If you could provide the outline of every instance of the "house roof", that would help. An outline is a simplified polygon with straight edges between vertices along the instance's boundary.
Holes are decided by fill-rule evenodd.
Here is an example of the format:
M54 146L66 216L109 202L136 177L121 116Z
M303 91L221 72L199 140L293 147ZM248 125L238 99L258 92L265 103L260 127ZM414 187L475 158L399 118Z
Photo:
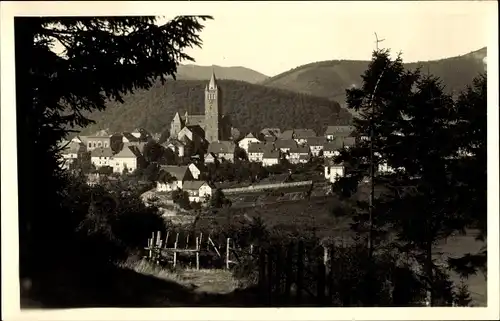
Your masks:
M294 148L297 146L297 142L295 140L291 139L279 139L275 141L274 144L277 149L284 148Z
M162 170L169 173L172 176L178 180L182 180L185 176L188 170L188 166L184 166L166 165L160 165L160 170Z
M346 125L342 125L340 126L328 126L325 132L325 135L344 136L348 136L352 134L354 132L355 128L354 126Z
M304 146L297 146L289 150L290 153L308 154L310 152L308 147Z
M185 190L199 190L199 188L205 184L209 185L208 184L206 181L202 181L198 180L199 181L193 180L188 180L184 182L183 185L182 189Z
M216 154L221 153L234 153L235 149L236 146L234 142L230 141L218 141L214 142L211 142L208 147L208 153L212 153Z
M293 139L293 137L294 131L292 130L286 130L280 135L280 139L283 140L288 140Z
M311 137L307 139L307 145L312 146L323 146L326 142L326 138L324 137Z
M261 132L259 132L266 136L273 136L278 137L281 133L281 132L280 128L266 128L262 129Z
M294 136L292 137L295 139L304 139L317 136L313 129L294 129L293 132Z
M274 142L278 139L277 138L276 136L268 135L263 137L264 141L269 142Z
M343 148L343 145L341 140L333 140L335 141L325 143L323 147L324 152L337 151Z
M203 125L205 122L205 115L193 115L189 114L187 115L186 124L189 126L199 125Z
M164 142L164 146L169 147L167 146L171 145L175 147L178 147L186 145L185 144L185 143L175 138L170 138L165 144Z
M91 157L112 157L113 155L111 148L104 148L100 147L102 148L97 148L91 151Z
M124 146L121 151L114 155L114 158L136 158L140 156L140 154L138 150L132 145L128 145L127 143L127 146Z
M204 139L205 137L205 132L203 128L199 125L189 125L187 126L186 126L192 133L200 138Z
M250 143L248 147L248 153L264 153L265 151L269 151L273 149L274 147L272 143L266 142L268 143Z
M61 150L61 154L74 154L85 151L85 145L82 144L75 141L70 141L62 140L58 145L58 146Z
M263 158L268 159L274 159L279 158L279 151L266 150L265 152L264 150Z
M350 147L354 145L355 143L355 137L343 137L342 140L344 146Z

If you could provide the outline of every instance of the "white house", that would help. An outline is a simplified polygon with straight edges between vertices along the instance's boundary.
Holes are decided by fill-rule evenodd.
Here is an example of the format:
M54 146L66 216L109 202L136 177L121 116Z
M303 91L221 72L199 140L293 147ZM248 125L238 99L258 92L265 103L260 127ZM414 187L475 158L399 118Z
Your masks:
M203 202L211 197L213 189L206 181L198 181L186 180L183 185L183 190L188 193L190 202Z
M201 173L200 169L193 163L190 163L188 166L189 169L194 179L198 179L198 178Z
M280 157L280 152L276 150L275 151L267 150L268 151L264 151L262 159L262 165L265 166L271 166L276 165L279 163Z
M113 172L121 173L125 170L132 172L138 168L139 158L143 156L141 155L136 147L127 143L124 146L121 151L114 155L111 161L111 165L113 168Z
M211 164L215 163L216 159L215 155L212 153L207 153L204 157L204 163L207 164Z
M262 162L264 154L266 151L270 151L274 149L274 147L272 143L250 143L248 147L248 160L252 162Z
M184 157L185 153L185 144L182 142L176 139L171 139L171 140L164 144L162 145L165 147L171 150L177 155L180 157Z
M225 160L229 162L234 162L234 154L236 146L235 142L229 141L214 141L216 142L211 142L208 147L208 153L210 153L214 154L219 161Z
M345 168L343 164L336 164L330 159L326 159L324 165L324 173L325 179L332 183L336 182L340 177L344 177L345 173Z
M309 147L312 156L318 156L323 149L326 142L326 138L322 137L312 137L307 139L307 144Z
M249 133L242 139L238 142L238 146L244 150L245 150L246 153L248 153L248 149L250 144L255 143L260 143L260 140L255 137L252 133Z
M328 141L332 141L336 139L336 138L347 137L351 136L355 129L355 127L353 126L328 126L325 132L325 137Z
M283 153L287 153L291 150L289 149L295 148L297 147L297 143L295 140L291 139L279 139L274 142L274 144L275 148Z
M323 156L326 158L331 158L339 155L342 148L342 145L340 141L338 140L333 140L335 141L328 142L323 145Z
M63 141L58 145L61 149L61 153L62 161L61 167L64 169L69 169L70 165L78 159L79 154L86 151L86 148L84 144L74 139L69 142L67 141Z
M91 152L91 163L96 167L111 166L111 159L113 155L111 148L107 147L108 148L98 147L100 148L93 149Z
M172 191L178 189L183 189L183 185L185 181L194 179L190 171L188 166L160 165L160 171L164 171L173 177L174 181L171 183L161 181L157 181L157 191Z
M310 151L308 147L306 146L298 146L289 150L289 157L288 159L290 163L294 164L307 162L308 160L308 156L310 155Z

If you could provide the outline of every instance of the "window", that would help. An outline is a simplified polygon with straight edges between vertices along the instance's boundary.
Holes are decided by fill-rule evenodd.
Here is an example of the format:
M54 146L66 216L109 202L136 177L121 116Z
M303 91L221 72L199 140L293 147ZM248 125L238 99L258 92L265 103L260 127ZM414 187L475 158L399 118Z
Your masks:
M92 143L90 141L88 144L89 149L90 148L92 147Z

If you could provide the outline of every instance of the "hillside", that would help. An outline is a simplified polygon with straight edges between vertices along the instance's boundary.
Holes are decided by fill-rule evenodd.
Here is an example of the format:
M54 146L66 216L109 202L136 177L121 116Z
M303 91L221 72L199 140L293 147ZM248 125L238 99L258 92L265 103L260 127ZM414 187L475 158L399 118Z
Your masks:
M213 71L219 79L235 80L244 81L251 83L258 83L264 81L270 77L248 68L237 66L233 67L209 66L202 66L191 64L185 64L178 67L177 75L176 76L178 80L205 80L209 79Z
M348 123L351 117L348 111L341 109L338 103L326 99L264 86L251 84L247 82L230 80L220 80L219 85L223 91L223 106L225 113L230 115L233 121L233 125L241 130L259 130L266 127L294 128L307 127L320 132L324 131L327 125L342 124ZM130 131L137 127L143 127L152 132L161 132L168 128L175 112L188 109L192 113L202 113L204 101L204 90L207 80L169 80L162 86L159 82L147 91L140 90L124 98L125 104L109 103L105 111L92 113L89 117L98 123L83 129L82 134L93 133L101 129L108 129L112 131Z
M345 102L345 89L360 85L361 81L361 76L368 67L369 61L339 60L310 63L293 69L263 81L261 84L269 87L285 89L327 98L337 101L344 107ZM422 65L422 72L426 73L428 71L435 76L439 77L450 93L456 92L468 85L477 74L485 70L483 60L486 56L486 47L465 55L433 61L410 63L404 64L408 69L412 70Z

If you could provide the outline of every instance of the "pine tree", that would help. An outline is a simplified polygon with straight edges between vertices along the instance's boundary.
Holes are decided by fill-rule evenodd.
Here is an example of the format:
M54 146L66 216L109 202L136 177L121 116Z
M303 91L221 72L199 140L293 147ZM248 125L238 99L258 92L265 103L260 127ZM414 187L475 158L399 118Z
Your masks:
M432 257L434 245L455 231L462 230L466 223L465 216L458 213L457 208L460 204L457 200L454 192L457 179L454 172L457 154L460 146L455 143L460 114L452 97L444 93L444 89L439 80L429 75L424 77L419 70L411 71L404 70L400 56L391 61L389 51L375 51L372 61L364 75L362 87L347 90L347 106L361 114L354 121L358 135L369 136L370 140L360 140L356 147L343 151L336 161L348 164L345 178L339 181L337 189L343 190L347 188L355 191L362 178L370 174L372 163L375 171L379 164L387 164L392 170L386 173L380 172L373 178L372 186L383 186L386 190L378 198L372 198L371 217L369 217L370 203L366 209L360 208L360 220L367 224L369 246L377 246L382 240L376 240L374 232L387 227L396 234L395 249L400 252L412 256L418 263L430 297L431 305L435 303L437 283L444 284L440 278L436 279L439 274ZM440 286L444 292L449 291Z
M104 109L106 100L122 102L124 95L138 89L149 89L157 79L164 81L167 75L174 75L181 60L194 60L184 52L189 47L202 45L199 35L204 26L200 23L210 17L181 16L169 21L163 25L155 25L156 17L15 17L16 100L17 104L17 136L19 148L18 180L21 276L40 272L42 267L36 262L56 262L60 256L48 257L51 253L74 253L60 247L66 245L70 246L76 228L67 216L68 209L60 208L65 194L66 177L58 165L59 151L56 144L68 135L71 129L88 125L92 121L87 117L91 111ZM58 42L64 50L61 54L53 53L52 46ZM40 198L43 202L32 202L32 198ZM59 247L57 252L45 249ZM33 159L37 159L37 167L32 164ZM44 186L38 189L40 182Z

